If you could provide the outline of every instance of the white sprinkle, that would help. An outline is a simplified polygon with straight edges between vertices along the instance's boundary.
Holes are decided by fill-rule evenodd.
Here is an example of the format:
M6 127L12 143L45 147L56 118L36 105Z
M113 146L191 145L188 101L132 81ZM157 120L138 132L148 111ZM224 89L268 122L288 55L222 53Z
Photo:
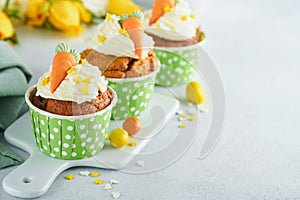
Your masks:
M80 175L85 176L89 176L90 172L86 171L82 171L81 170Z
M106 183L103 189L106 190L111 190L112 188L112 187L110 183Z
M120 193L118 192L111 192L112 195L114 199L116 199L120 197Z
M195 115L197 111L197 109L195 107L191 107L187 109L187 113L190 115Z
M110 184L119 184L119 181L114 179L110 179Z
M142 167L144 166L144 161L142 160L138 160L136 163L137 166Z

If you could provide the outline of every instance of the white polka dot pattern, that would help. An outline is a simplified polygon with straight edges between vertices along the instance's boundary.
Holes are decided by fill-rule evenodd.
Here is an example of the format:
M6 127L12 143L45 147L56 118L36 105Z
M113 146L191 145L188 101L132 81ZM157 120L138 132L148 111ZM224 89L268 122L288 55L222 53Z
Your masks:
M81 159L94 155L99 152L102 148L105 141L108 130L110 120L111 116L111 109L100 115L95 114L95 116L88 118L77 119L75 120L59 119L45 116L31 109L30 108L32 126L34 131L36 142L37 145L42 152L52 157L60 159L66 159L70 160Z
M115 82L109 79L109 86L113 88L116 92L118 96L118 101L112 112L112 119L118 120L127 118L130 116L137 116L144 111L147 107L151 99L153 92L155 82L156 74L154 73L153 75L146 78L142 80L137 81Z
M193 79L195 71L195 67L198 67L199 63L200 51L199 47L195 46L195 48L185 49L183 50L179 48L175 50L170 51L172 50L155 49L156 54L161 63L161 70L157 75L156 82L158 85L167 86L171 86L182 85L187 83Z

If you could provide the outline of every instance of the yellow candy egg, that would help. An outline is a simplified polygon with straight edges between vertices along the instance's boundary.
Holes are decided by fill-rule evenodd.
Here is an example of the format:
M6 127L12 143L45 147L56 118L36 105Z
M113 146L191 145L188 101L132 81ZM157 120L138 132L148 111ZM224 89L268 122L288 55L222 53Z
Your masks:
M109 139L112 145L117 148L121 148L122 147L128 143L129 137L128 132L123 129L119 128L114 130L109 134Z
M193 81L189 83L186 88L186 98L193 103L198 105L203 103L205 99L205 93L203 87L197 82Z

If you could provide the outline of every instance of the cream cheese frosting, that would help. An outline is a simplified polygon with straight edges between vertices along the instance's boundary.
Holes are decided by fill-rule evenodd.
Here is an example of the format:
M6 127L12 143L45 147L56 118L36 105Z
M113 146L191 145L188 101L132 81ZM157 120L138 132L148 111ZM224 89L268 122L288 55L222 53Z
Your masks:
M130 38L127 32L120 26L119 22L120 18L118 16L111 14L107 14L106 19L102 23L101 22L87 39L86 43L88 48L92 48L99 52L107 55L111 55L119 57L120 56L135 58L137 59L139 57L135 53L135 47L133 42ZM145 34L143 36L143 44L145 49L153 48L154 42L152 38ZM143 52L142 58L147 57L148 50Z
M178 4L177 2L175 6L168 11L164 13L164 15L159 18L156 22L151 25L148 24L152 14L152 10L146 11L144 15L144 21L145 31L152 34L164 39L176 41L187 40L185 39L190 39L196 35L196 30L199 26L192 11L191 11L187 2L185 1L180 1Z
M51 70L43 75L39 80L37 86L37 91L36 95L40 95L44 98L56 99L66 101L71 101L75 102L79 104L88 101L90 101L98 96L98 91L105 92L107 89L107 82L103 76L101 76L101 72L97 67L90 65L87 61L83 64L78 64L72 67L68 72L66 77L61 83L54 93L50 93L50 78Z

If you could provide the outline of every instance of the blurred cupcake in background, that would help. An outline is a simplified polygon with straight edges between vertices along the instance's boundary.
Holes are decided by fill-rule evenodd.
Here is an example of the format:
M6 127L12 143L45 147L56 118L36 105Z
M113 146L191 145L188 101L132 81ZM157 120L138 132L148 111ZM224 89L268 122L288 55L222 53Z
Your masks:
M163 67L157 77L157 82L162 85L167 86L179 85L189 82L193 77L193 67L199 65L199 45L204 39L204 34L201 30L195 15L189 7L187 1L181 0L155 0L152 10L146 11L144 23L146 33L153 38L155 45L155 51Z

